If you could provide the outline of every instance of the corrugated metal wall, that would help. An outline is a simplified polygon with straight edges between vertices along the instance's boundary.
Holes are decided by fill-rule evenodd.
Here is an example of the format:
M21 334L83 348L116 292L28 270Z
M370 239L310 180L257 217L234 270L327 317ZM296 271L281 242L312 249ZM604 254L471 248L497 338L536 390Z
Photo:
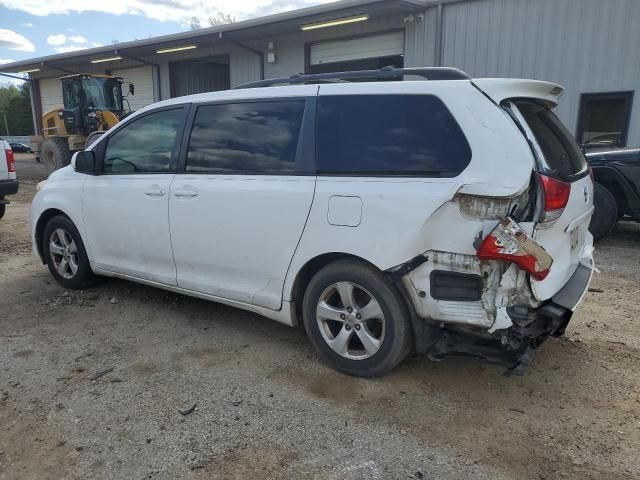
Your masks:
M296 73L303 73L305 69L305 44L327 40L334 40L362 35L380 33L404 28L403 16L391 16L383 18L377 18L366 22L362 22L330 28L298 32L293 34L277 36L257 42L251 42L251 46L266 52L268 40L274 42L277 61L273 64L265 63L265 78L289 76Z
M53 78L40 79L40 90L42 109L42 113L43 115L50 110L63 106L63 99L61 83L58 77Z
M562 84L567 89L557 112L565 124L575 133L581 93L633 90L640 88L640 60L636 51L640 41L640 0L473 0L444 5L443 28L442 65L460 67L474 76L523 77L546 80ZM434 55L428 47L433 40L434 24L430 25L428 21L437 9L431 8L420 28L412 27L412 36L417 40L411 60L413 65L432 64ZM640 105L634 105L628 140L629 145L640 145ZM420 51L421 34L425 37L424 50Z
M438 7L427 10L424 14L424 18L421 22L417 18L417 14L414 14L414 21L406 23L405 32L405 67L413 67L434 66L436 63L436 52L437 42L436 37L437 29Z

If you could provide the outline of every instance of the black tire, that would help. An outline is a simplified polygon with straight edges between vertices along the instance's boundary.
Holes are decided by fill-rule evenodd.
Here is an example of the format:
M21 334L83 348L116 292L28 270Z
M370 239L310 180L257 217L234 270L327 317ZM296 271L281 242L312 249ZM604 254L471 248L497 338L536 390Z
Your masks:
M2 203L4 204L0 204L0 219L4 217L6 210L6 204ZM0 200L3 200L4 197L0 197Z
M337 370L350 375L361 377L372 377L384 375L395 367L410 353L413 343L413 334L408 311L403 299L389 279L382 273L373 267L361 262L350 260L341 260L323 267L311 280L305 292L302 309L305 329L314 348L325 361ZM338 282L347 282L361 287L377 301L384 317L384 333L377 351L367 358L357 359L347 358L331 348L322 333L316 312L320 298ZM363 345L359 339L361 330L364 326L347 327L347 320L342 324L338 321L335 327L341 334L344 328L350 330L351 336L346 345L358 344ZM350 318L355 322L354 313ZM362 308L359 305L355 312Z
M590 222L589 229L593 236L595 241L598 241L610 234L618 220L618 210L615 198L609 190L601 184L595 182L594 189L594 212Z
M71 220L65 216L60 215L50 219L45 227L42 242L42 249L46 263L51 274L57 282L67 289L82 289L91 285L95 280L95 276L92 272L87 254L83 243L80 234ZM51 254L51 245L52 235L56 232L61 230L67 233L75 244L77 270L73 273L71 277L64 277L56 268L55 261L59 256ZM70 267L68 272L71 273Z
M66 139L61 137L53 137L47 139L42 143L41 150L41 155L42 163L44 163L47 173L49 174L58 169L65 167L70 163L71 157L71 153Z

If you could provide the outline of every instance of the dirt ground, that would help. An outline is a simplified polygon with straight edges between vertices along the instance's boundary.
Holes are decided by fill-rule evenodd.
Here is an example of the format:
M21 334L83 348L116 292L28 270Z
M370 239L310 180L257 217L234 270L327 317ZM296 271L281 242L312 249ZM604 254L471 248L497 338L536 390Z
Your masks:
M22 188L0 223L0 479L119 478L266 479L422 479L640 479L640 294L640 225L625 222L597 248L597 262L601 272L563 339L549 341L539 352L535 365L521 377L504 378L502 368L463 358L436 362L413 357L383 379L363 380L341 375L321 364L302 333L243 311L109 278L84 292L66 291L54 282L31 252L28 230L28 209L43 168L28 156L18 155L17 166Z

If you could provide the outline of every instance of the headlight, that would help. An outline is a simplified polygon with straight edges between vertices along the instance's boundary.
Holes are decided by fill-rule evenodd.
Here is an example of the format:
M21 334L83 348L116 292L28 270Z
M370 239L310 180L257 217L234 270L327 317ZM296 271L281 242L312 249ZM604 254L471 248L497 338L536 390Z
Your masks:
M47 180L43 180L43 181L38 182L36 186L36 191L38 192L42 190L45 186L47 182Z

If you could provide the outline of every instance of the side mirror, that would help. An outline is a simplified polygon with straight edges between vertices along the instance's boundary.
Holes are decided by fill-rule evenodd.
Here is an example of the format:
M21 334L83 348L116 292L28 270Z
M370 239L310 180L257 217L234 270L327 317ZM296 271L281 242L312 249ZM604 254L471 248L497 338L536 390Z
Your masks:
M82 173L94 175L96 172L96 164L95 155L93 151L79 151L74 154L72 158L71 163L75 171Z
M135 88L133 83L129 83L128 88L129 94L134 95L135 93Z

